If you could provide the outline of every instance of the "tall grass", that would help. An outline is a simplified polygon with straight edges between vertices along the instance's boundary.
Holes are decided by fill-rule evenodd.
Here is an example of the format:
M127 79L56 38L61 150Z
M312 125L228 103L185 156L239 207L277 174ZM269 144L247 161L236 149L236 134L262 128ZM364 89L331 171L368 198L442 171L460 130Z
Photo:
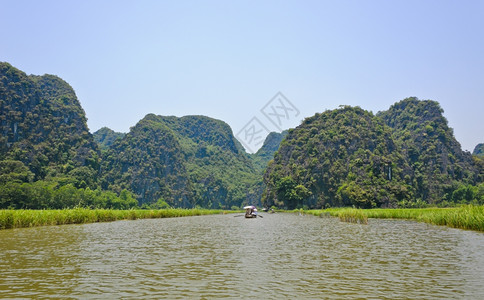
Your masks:
M4 229L30 227L52 225L75 224L102 222L106 222L120 220L130 220L152 218L165 218L174 217L193 216L224 213L222 210L196 209L172 209L150 210L126 210L92 209L77 208L75 209L53 210L0 210L0 229Z
M484 206L465 205L463 206L452 208L435 208L413 209L381 209L367 210L365 211L370 218L381 218L404 219L411 219L432 224L448 226L448 227L472 230L480 231L484 231Z
M340 220L341 221L353 223L368 224L368 218L367 216L362 209L349 208L349 209L342 210L338 212L338 216Z
M420 222L424 222L437 225L441 225L456 228L480 231L484 231L484 206L465 205L464 206L449 208L432 208L410 209L359 209L345 208L321 210L311 210L306 212L318 216L326 214L333 216L338 217L343 221L353 221L352 218L356 218L358 214L363 214L368 218L399 219L415 220Z
M342 221L346 222L364 224L368 224L368 217L364 210L360 209L352 208L342 208L338 209L314 210L305 211L308 213L317 216L323 217L327 217L331 216L334 217L338 217Z

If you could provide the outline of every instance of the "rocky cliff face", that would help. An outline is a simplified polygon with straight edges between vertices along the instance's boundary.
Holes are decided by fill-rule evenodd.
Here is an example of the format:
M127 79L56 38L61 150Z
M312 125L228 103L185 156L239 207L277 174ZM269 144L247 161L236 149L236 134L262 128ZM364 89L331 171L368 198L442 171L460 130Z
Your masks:
M282 140L287 136L288 132L287 130L280 133L276 132L271 132L266 138L262 146L256 153L251 155L256 167L262 172L264 171L267 166L268 162L273 159L275 153L279 148Z
M289 132L266 171L263 179L267 185L263 201L268 206L274 205L289 208L304 207L319 207L354 205L362 207L390 206L406 197L407 186L403 179L403 170L405 164L391 135L391 129L383 124L382 120L358 107L343 107L343 108L318 114L304 120L302 124Z
M85 114L72 88L64 80L52 75L30 76L6 63L0 63L0 133L0 160L21 160L35 175L35 180L58 176L73 175L78 178L79 168L83 167L82 172L95 177L99 163L98 156L98 149L87 127Z
M482 147L475 147L474 156L462 150L446 120L438 102L408 98L375 115L358 107L346 106L305 119L301 125L284 133L271 133L257 154L248 155L234 136L230 127L222 121L203 116L172 117L150 114L141 120L126 134L118 134L104 127L96 133L96 139L89 133L84 112L71 86L54 75L35 76L26 74L6 63L0 63L0 187L14 207L52 207L49 196L44 195L41 205L31 205L31 196L17 197L18 192L31 187L33 191L46 191L53 195L65 191L81 191L86 195L96 195L108 202L117 196L110 192L103 195L99 188L125 195L132 191L140 204L159 202L178 207L228 208L259 203L263 191L264 205L292 208L305 206L317 208L331 206L390 207L406 201L438 204L442 201L472 200L472 196L460 197L461 191L474 190L484 179L484 162L480 156ZM64 195L55 200L57 207L65 207Z
M213 208L239 206L255 194L251 187L257 181L257 174L249 158L233 135L229 126L224 122L203 116L169 117L149 114L138 123L123 139L115 141L104 157L103 172L103 187L114 189L130 188L139 198L140 203L151 203L162 199L172 206L191 207L200 206Z
M410 168L408 174L415 192L415 196L430 203L435 203L440 201L461 183L474 184L478 181L479 167L473 162L471 154L462 150L461 146L454 136L452 129L448 127L448 123L439 104L435 101L427 100L421 101L416 98L407 98L391 106L389 110L378 114L392 130L392 135L402 149Z
M463 184L478 184L482 179L482 169L469 153L462 151L460 144L456 141L439 105L434 101L421 101L415 98L409 98L394 104L388 111L380 112L376 116L358 107L346 107L322 113L306 119L301 125L289 132L269 166L264 176L264 180L267 185L263 200L268 205L276 205L289 208L306 206L311 207L339 206L354 205L360 207L394 206L403 201L419 201L438 204L441 200L450 199L453 191Z

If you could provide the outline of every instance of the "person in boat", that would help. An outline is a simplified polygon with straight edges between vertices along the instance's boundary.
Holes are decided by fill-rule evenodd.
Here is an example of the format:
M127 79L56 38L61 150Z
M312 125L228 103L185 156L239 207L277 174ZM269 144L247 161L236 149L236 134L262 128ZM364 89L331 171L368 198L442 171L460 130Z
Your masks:
M248 218L253 217L257 217L257 208L256 210L255 206L245 206L247 207L243 207L246 209L245 216L246 217Z

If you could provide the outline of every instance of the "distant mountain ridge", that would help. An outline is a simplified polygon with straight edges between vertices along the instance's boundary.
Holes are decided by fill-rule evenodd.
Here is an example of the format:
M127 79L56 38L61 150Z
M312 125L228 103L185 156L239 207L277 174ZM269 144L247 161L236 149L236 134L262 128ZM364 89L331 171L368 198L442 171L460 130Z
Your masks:
M439 104L434 101L408 98L375 115L359 107L342 106L338 109L326 111L305 119L300 126L281 133L270 133L257 153L248 155L225 122L204 116L173 117L148 114L124 135L103 127L93 134L89 133L84 112L71 86L55 75L28 75L6 63L0 63L0 208L62 208L78 206L110 208L131 208L138 204L148 207L174 207L239 208L248 204L294 208L302 207L315 208L334 206L381 207L415 207L422 204L484 203L484 164L481 148L477 146L473 156L462 150L446 120Z
M398 205L413 205L417 202L436 204L446 201L460 200L454 191L464 185L475 185L483 182L482 167L478 161L473 160L470 154L462 150L443 116L443 111L436 101L421 101L416 98L408 98L394 104L388 111L380 112L376 116L358 107L345 106L337 110L327 111L304 120L302 124L289 132L266 171L264 181L267 186L263 197L263 203L268 206L275 205L281 207L291 208L307 206L313 208L353 205L359 207L394 207Z
M473 155L484 157L484 143L481 143L477 145L476 146L473 151Z
M128 188L136 194L141 203L152 203L161 199L170 205L180 207L194 207L229 208L258 200L256 193L251 188L257 181L257 173L250 159L234 136L229 126L225 122L203 116L167 117L148 114L120 140L116 140L104 157L102 171L104 175L103 184L104 188L117 189Z
M395 202L403 200L410 196L405 192L409 189L403 179L402 158L392 137L390 128L386 127L381 119L358 107L345 106L339 109L324 112L305 119L301 125L291 130L282 143L273 160L269 165L264 176L264 181L267 185L263 200L266 206L276 206L291 209L305 206L311 208L354 205L360 207L390 206ZM391 179L387 176L391 172Z
M271 132L266 138L262 146L256 153L251 155L257 168L261 171L265 170L269 161L272 160L275 153L279 148L281 141L288 135L288 129L280 133L276 132Z
M124 137L125 133L116 132L111 129L106 127L101 128L95 132L93 134L94 139L101 149L106 149L110 147L114 142L116 139L120 139Z

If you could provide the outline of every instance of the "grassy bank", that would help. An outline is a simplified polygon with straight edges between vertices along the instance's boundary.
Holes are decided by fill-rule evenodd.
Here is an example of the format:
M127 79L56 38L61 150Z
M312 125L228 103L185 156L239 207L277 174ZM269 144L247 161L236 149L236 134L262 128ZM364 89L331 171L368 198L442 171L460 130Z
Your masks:
M364 210L360 209L352 208L336 208L338 209L315 210L309 210L304 212L310 214L317 216L327 216L338 217L341 221L353 223L368 224L368 217Z
M0 229L4 229L30 227L52 225L75 224L101 222L106 222L120 220L129 220L153 218L165 218L174 217L193 216L224 213L222 210L196 209L172 209L150 210L120 210L98 209L88 209L79 208L75 209L55 210L0 210Z
M418 221L438 225L442 225L456 228L480 231L484 231L484 206L465 205L460 207L450 208L434 208L412 209L365 209L344 208L321 210L311 210L306 212L318 216L325 214L338 217L343 221L347 221L354 222L354 220L362 220L366 218L405 219ZM361 223L366 223L363 221L357 221Z

